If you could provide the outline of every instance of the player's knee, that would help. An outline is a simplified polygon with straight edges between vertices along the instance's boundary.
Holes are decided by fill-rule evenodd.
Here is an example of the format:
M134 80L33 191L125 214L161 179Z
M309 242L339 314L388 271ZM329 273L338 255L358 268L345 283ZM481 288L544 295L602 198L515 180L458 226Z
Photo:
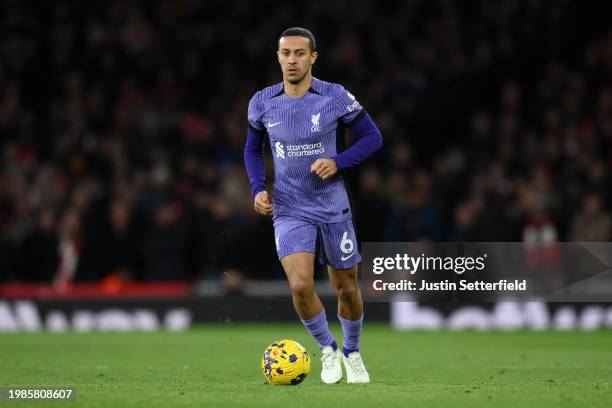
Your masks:
M338 287L336 290L339 297L344 303L352 303L355 301L357 294L357 289L356 285L355 285L349 284L351 285L346 285Z
M308 298L313 294L314 290L314 283L311 281L298 279L300 280L294 280L290 282L290 286L293 296L299 298Z
M335 290L339 293L345 290L350 291L355 289L357 285L357 279L355 275L349 274L339 274L334 276L332 280L332 284Z

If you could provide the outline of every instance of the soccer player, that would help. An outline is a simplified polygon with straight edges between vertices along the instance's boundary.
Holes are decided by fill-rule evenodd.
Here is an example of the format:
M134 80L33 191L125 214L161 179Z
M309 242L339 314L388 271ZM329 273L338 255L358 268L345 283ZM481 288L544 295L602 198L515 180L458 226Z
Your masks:
M382 146L382 135L355 97L340 85L319 80L312 76L312 67L317 58L315 37L308 29L296 27L284 31L279 38L277 55L283 76L282 82L257 92L250 101L248 109L249 128L244 153L244 157L254 199L254 208L259 214L272 215L278 256L288 279L295 309L305 327L316 340L322 351L322 368L321 378L324 383L338 383L342 377L342 361L345 367L348 383L369 383L369 376L359 352L363 313L363 305L357 278L357 267L361 259L357 244L350 205L341 170L357 165ZM338 296L338 316L344 332L341 352L329 329L325 311L319 297L314 290L314 265L317 248L323 263L327 265L330 281ZM272 201L266 191L263 144L265 136L269 138L274 162L274 193ZM337 150L336 143L340 141L345 127L351 128L358 138L354 144L342 152Z

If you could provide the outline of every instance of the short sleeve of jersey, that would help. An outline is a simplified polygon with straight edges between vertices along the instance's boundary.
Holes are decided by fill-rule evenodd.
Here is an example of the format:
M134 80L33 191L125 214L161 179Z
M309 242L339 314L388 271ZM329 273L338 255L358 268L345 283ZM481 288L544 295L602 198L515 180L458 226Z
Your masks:
M345 124L350 124L363 110L362 106L350 92L340 85L336 85L334 92L335 105L337 118Z
M257 92L251 99L248 106L248 121L250 126L256 130L265 131L265 127L261 119L263 114L263 108L261 98L261 93Z

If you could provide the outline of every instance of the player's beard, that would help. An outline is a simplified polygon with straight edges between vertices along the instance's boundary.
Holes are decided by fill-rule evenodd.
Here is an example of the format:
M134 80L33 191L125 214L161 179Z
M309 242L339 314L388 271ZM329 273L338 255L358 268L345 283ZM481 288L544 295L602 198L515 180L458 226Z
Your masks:
M308 67L308 68L302 76L298 78L290 79L288 77L287 81L293 85L296 85L302 82L310 71L310 67Z

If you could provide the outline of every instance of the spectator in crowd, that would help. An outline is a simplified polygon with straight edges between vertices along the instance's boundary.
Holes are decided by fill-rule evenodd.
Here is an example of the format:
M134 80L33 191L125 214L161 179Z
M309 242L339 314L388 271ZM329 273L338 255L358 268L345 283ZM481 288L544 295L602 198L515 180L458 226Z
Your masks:
M577 242L608 242L612 240L612 219L609 213L602 211L601 200L599 194L591 193L585 197L581 212L575 215L572 221L570 232L570 240Z
M56 230L56 218L54 212L48 208L42 208L37 215L37 222L36 226L23 245L21 258L24 262L19 266L20 272L20 279L29 282L49 282L53 280L58 269L59 265L59 239Z

